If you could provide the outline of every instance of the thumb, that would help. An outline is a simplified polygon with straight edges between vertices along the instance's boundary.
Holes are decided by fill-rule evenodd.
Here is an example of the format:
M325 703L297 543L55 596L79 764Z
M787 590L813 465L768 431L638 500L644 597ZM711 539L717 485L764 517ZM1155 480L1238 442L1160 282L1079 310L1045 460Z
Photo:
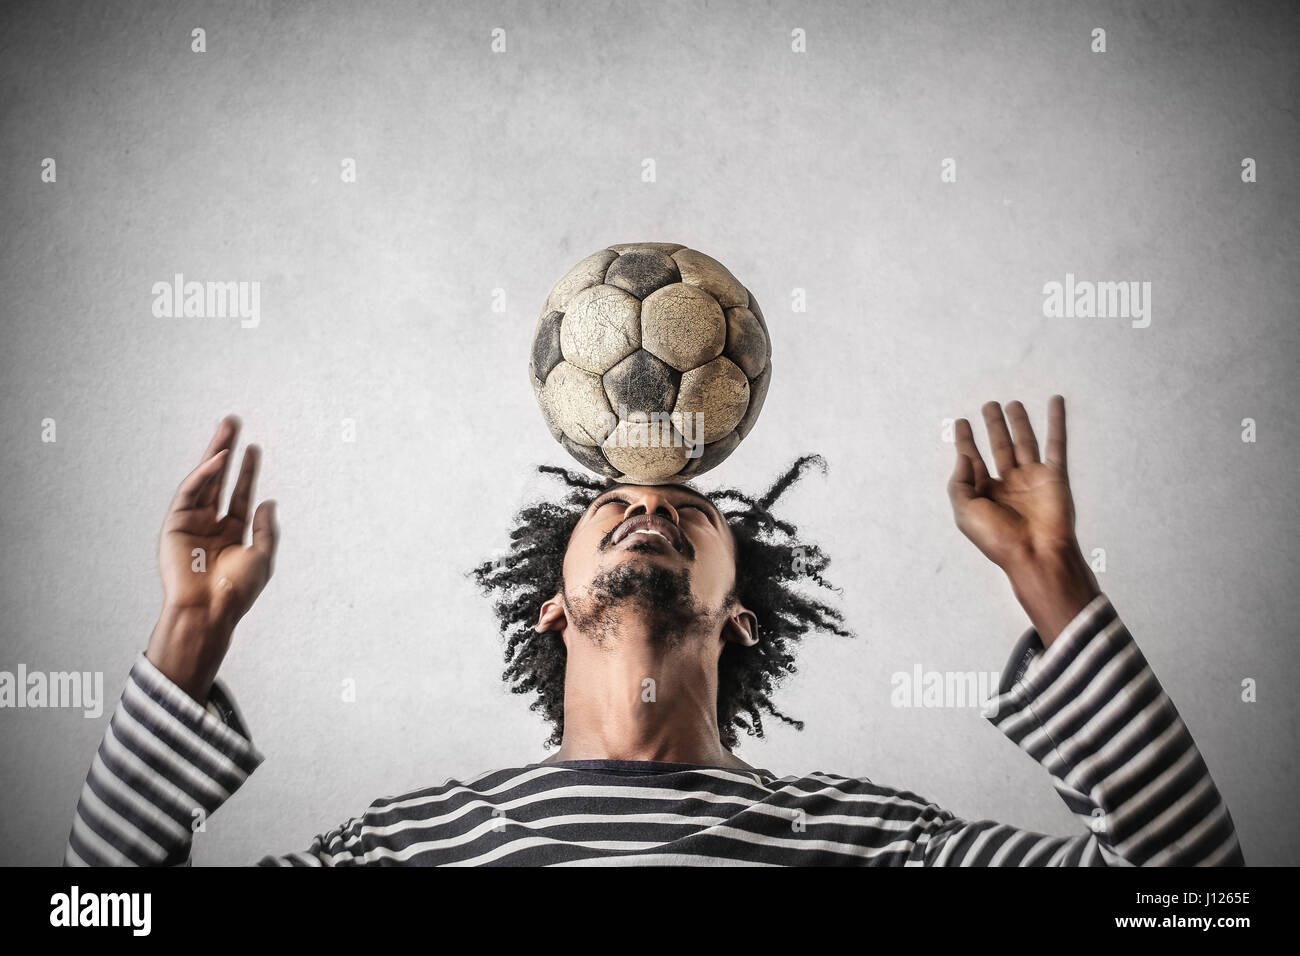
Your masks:
M956 464L948 482L948 490L951 503L955 509L962 503L977 497L974 485L975 474L973 464L967 456L958 451Z
M253 521L251 549L259 554L266 562L268 579L273 572L274 560L279 538L278 503L273 500L268 500L259 505L255 513Z

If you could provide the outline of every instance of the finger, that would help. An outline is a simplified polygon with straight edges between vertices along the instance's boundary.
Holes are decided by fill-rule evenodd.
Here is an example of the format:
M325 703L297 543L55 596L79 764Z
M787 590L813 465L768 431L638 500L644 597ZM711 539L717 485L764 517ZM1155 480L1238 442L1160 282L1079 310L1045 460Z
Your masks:
M989 473L975 442L972 428L968 420L960 417L955 424L955 442L957 450L962 456L970 459L974 473L973 485L978 493L991 480Z
M205 462L223 448L232 448L241 425L241 421L238 416L232 413L227 415L219 422L215 433L201 459L201 463Z
M1014 447L999 402L989 401L982 406L982 412L988 433L999 478L1003 478L1015 465Z
M955 515L962 503L977 497L974 483L975 479L975 470L971 459L967 456L958 451L955 466L948 483L948 493Z
M273 572L275 554L277 549L279 537L278 507L274 500L268 500L258 506L253 518L252 541L251 549L261 555L266 562L268 579Z
M1048 424L1046 444L1046 463L1055 466L1063 474L1067 474L1067 436L1064 397L1057 394L1049 397L1048 410Z
M254 489L261 455L259 446L251 444L246 447L235 487L232 493L227 515L240 531L240 540L242 541L250 503Z
M1016 400L1008 404L1006 411L1013 435L1015 460L1019 466L1039 463L1039 446L1025 407L1020 401Z
M178 488L170 507L169 511L187 510L198 507L201 495L216 473L220 470L223 460L229 456L229 449L222 449L195 468L182 482Z
M219 450L224 448L233 451L240 427L240 421L237 416L231 414L222 419L209 447L209 453L214 454ZM211 506L215 504L224 485L230 456L223 459L219 472L212 481L206 484L196 503L201 507Z

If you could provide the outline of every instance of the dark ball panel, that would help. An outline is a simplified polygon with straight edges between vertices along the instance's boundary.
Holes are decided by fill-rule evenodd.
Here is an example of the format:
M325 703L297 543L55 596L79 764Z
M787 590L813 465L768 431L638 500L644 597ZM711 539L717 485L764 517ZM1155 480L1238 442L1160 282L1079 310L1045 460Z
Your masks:
M697 458L689 459L687 465L678 473L677 477L687 479L706 472L722 462L737 448L742 438L737 431L733 430L721 438L705 445L702 454Z
M763 314L759 305L753 294L746 289L749 296L749 301L748 308L755 316L763 330L767 343L766 351L767 353L767 358L771 358L771 335Z
M632 252L621 255L610 265L604 280L605 284L614 285L641 299L663 286L681 281L680 272L675 262L668 256L659 252L648 251L644 252Z
M601 451L599 447L579 445L564 435L560 441L564 448L581 464L588 469L609 478L616 478L620 477L620 472L612 466Z
M752 311L747 308L730 308L725 311L727 327L727 337L724 354L738 366L748 378L753 379L761 373L765 365L770 351L766 334Z
M743 439L752 428L760 413L766 396L771 378L772 363L769 361L759 376L750 381L750 394L749 403L743 416L734 431Z
M531 365L534 377L540 382L545 382L547 377L563 358L561 348L560 337L563 312L551 311L539 320L532 347Z
M620 404L629 412L670 412L674 406L681 377L679 373L644 349L638 349L606 372L602 379L605 391L615 412L620 413Z

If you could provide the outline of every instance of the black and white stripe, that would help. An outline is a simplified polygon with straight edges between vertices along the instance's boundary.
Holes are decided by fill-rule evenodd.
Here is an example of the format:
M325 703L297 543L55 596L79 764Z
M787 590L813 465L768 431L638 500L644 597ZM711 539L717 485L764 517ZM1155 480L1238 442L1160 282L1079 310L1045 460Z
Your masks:
M1230 815L1186 727L1105 595L1098 595L1045 651L1032 628L1018 640L987 719L1048 770L1060 797L1080 820L1084 833L1058 838L987 820L967 821L909 791L822 772L799 776L650 762L574 761L501 770L374 802L364 813L317 837L306 851L262 858L259 865L713 865L1068 866L1240 865L1244 862ZM232 728L198 705L140 655L83 788L64 860L67 865L187 865L195 808L210 816L262 761L237 715ZM218 686L228 709L239 715L227 690Z

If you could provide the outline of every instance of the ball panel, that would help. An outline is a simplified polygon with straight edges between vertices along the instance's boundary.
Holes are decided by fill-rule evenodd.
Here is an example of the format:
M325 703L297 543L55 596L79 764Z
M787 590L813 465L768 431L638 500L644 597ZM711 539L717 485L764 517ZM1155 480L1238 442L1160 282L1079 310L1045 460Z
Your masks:
M727 325L727 340L724 354L739 366L746 376L751 379L760 374L767 361L768 347L765 333L752 312L747 308L736 307L725 310Z
M551 311L540 317L535 332L530 363L530 370L536 383L544 383L548 375L563 358L560 340L560 332L563 313L556 311Z
M717 466L731 454L740 443L742 437L734 430L717 441L706 444L700 456L696 458L688 458L688 464L675 476L684 480L706 472Z
M565 360L589 372L602 374L641 346L640 320L641 302L628 292L610 285L599 284L585 289L573 296L561 324L560 340L562 353Z
M760 375L749 383L750 391L750 400L743 416L736 426L736 430L742 439L748 435L760 413L767 393L771 378L772 363L770 359Z
M749 303L748 308L753 313L763 330L767 343L766 347L767 357L770 360L772 347L770 331L764 317L758 302L754 296L746 290L749 297Z
M665 253L648 251L623 254L612 263L605 277L605 283L622 289L642 300L660 287L681 281L681 275L675 262Z
M598 446L608 435L614 420L614 415L604 392L600 377L581 369L563 360L550 374L542 390L541 399L564 434L578 445Z
M639 349L607 371L603 377L604 388L611 405L620 418L626 419L629 413L669 413L674 405L681 377L679 373L643 349Z
M561 441L564 436L563 431L555 417L548 401L544 400L543 395L544 383L538 381L535 377L530 375L534 396L540 408L548 430L557 441Z
M565 449L581 464L589 470L608 478L616 479L620 478L620 472L610 464L598 447L592 446L580 445L562 436L559 440Z
M705 365L684 373L672 417L673 424L689 441L709 443L719 440L733 430L742 419L750 403L750 388L748 379L738 366L726 357L719 357Z
M687 463L685 440L668 422L635 422L621 421L603 442L601 448L609 462L631 481L637 483L656 483L665 481L680 472Z
M642 347L680 372L700 366L720 355L725 344L726 324L723 309L712 296L698 288L682 283L674 283L655 291L642 302L641 321Z
M604 249L584 258L559 280L550 293L545 306L546 311L567 311L568 303L573 296L584 289L602 282L609 266L619 254L608 249Z
M686 248L683 244L658 242L637 242L612 245L607 249L619 254L625 254L639 252L659 252L670 256L680 250Z
M684 283L703 289L716 299L723 308L748 306L749 294L740 282L718 261L696 250L684 249L672 255L679 269Z

